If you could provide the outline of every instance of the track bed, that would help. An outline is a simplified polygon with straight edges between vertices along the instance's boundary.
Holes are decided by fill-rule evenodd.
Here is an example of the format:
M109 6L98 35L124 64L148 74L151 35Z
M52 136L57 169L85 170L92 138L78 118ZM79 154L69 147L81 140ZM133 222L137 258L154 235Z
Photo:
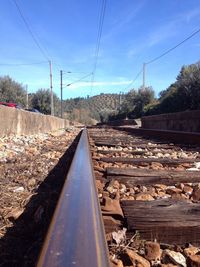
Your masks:
M176 260L176 256L171 256L167 254L171 254L181 253L186 264L190 267L192 260L185 251L191 246L197 253L200 245L200 208L199 204L200 198L200 164L199 147L162 141L158 139L149 139L120 131L107 128L97 129L94 128L89 130L90 141L94 168L105 227L107 235L107 239L110 245L110 253L113 260L113 266L119 266L116 264L125 264L127 255L130 252L124 252L127 248L127 243L131 251L137 252L139 256L143 256L153 266L157 258L157 263L161 264L168 263L180 265ZM148 249L144 253L146 241L151 241L151 247L162 246L164 252L157 256L148 258ZM120 241L116 241L113 237L113 232L118 233L118 238L123 228L126 228L126 237ZM166 251L166 248L170 248L172 252ZM131 259L132 264L138 260ZM194 256L200 260L199 256Z

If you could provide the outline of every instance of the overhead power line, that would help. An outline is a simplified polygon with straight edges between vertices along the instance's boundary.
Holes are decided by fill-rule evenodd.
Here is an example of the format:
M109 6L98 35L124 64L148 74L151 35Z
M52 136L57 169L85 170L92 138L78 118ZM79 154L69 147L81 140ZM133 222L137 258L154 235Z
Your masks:
M53 90L52 73L52 63L47 54L45 50L40 44L35 35L31 29L31 28L24 15L19 5L16 0L13 0L14 3L25 25L35 44L38 48L43 56L48 62L49 63L50 81L50 85L51 103L51 115L55 116L54 115L54 111L53 96Z
M149 61L144 64L147 64L145 65L150 64L158 60L162 57L169 53L184 43L200 32L200 29L199 29L193 33L182 41L173 47L169 49L160 55Z
M105 17L105 13L106 9L107 0L103 0L102 3L99 17L99 21L97 37L95 49L94 58L94 65L92 73L91 85L91 89L92 91L95 75L97 66L99 55L100 46L102 34L103 26Z
M14 3L24 23L27 29L33 40L35 44L38 48L42 54L45 59L49 61L49 57L48 57L46 52L42 46L41 46L32 30L31 29L31 28L24 15L19 5L16 0L13 0Z
M24 66L35 65L39 65L48 63L48 61L42 61L42 62L28 63L9 63L11 64L7 63L9 64L5 63L0 63L0 66L11 66L9 67L16 66Z
M128 86L124 89L125 91L130 88L130 87L134 82L135 84L135 82L142 73L143 71L143 69L141 69L137 74L135 77Z
M71 86L71 85L79 82L92 75L94 74L92 73L90 73L86 75L75 81L64 86L62 87L66 87Z
M97 65L99 53L100 46L102 34L103 26L105 15L106 6L107 2L106 0L103 0L102 3L100 15L99 22L98 32L96 45L95 52L95 59L93 72L95 76L95 73Z

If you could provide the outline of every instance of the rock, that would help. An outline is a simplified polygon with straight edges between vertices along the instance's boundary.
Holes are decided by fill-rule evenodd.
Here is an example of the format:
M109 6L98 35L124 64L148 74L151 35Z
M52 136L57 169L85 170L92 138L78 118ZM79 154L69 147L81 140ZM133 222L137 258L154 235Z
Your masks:
M28 147L27 150L30 154L36 154L38 152L38 148L36 146L34 147Z
M129 188L129 194L130 196L134 196L135 194L135 190L133 188Z
M171 264L161 264L160 267L179 267L179 265L175 265L170 263Z
M126 251L126 255L127 255L129 260L132 264L133 266L142 267L150 267L150 265L149 261L144 258L135 252L131 250L127 249Z
M156 184L154 185L155 189L160 190L164 190L162 191L166 190L167 186L168 185L160 184Z
M111 262L111 267L124 267L124 266L121 260L117 259L112 259L110 260Z
M193 188L191 186L185 185L184 184L183 191L183 192L187 194L187 195L191 195L193 191Z
M102 192L104 188L104 183L99 180L96 180L96 186L99 191Z
M171 198L175 200L185 200L189 198L189 197L184 194L180 193L175 193L171 195Z
M188 157L188 155L184 152L182 151L178 153L179 158L182 158L185 159L183 158L187 159Z
M199 248L192 246L184 249L184 253L186 257L192 256L198 253L199 252Z
M163 169L163 165L161 163L157 162L152 162L150 166L150 169L156 170Z
M182 166L178 166L174 169L177 171L184 171L186 169Z
M185 185L183 183L179 183L175 185L176 187L177 188L178 188L182 190L183 190L183 189Z
M127 191L127 189L125 185L121 183L120 186L120 193L123 194Z
M103 191L102 194L103 197L109 197L109 192L105 191Z
M140 192L142 193L146 193L147 191L147 187L145 186L139 186Z
M157 156L156 158L163 158L164 157L163 153L159 153L161 152L157 153L156 157Z
M160 261L161 254L160 245L159 243L155 242L146 242L145 245L145 258L150 261Z
M34 187L36 184L36 180L34 178L30 178L32 179L29 179L27 183L28 185L28 187Z
M110 185L105 189L111 194L118 192L117 191L117 189Z
M135 200L139 200L148 201L154 200L154 199L150 194L146 193L139 193L135 195Z
M166 249L164 252L166 256L167 255L172 262L183 267L187 267L186 260L184 256L179 252L177 252Z
M101 167L96 165L97 166L94 166L95 171L104 172L105 171L104 168Z
M166 194L166 193L162 191L158 191L157 194L158 195L157 198L160 199L170 198L171 196L172 195Z
M176 188L167 188L166 193L171 195L174 194L180 193L183 191L181 189L174 187Z
M104 197L103 200L103 206L101 206L101 208L104 216L105 215L111 214L114 215L121 215L123 218L123 214L120 204L119 199L112 199L108 197Z
M200 267L200 255L191 255L190 257L189 255L188 262L188 266L193 267Z
M124 198L127 200L135 200L135 197L133 196L128 196Z
M198 201L200 200L200 188L199 184L195 186L193 190L192 197L193 200Z
M181 165L185 168L190 168L191 164L192 163L182 163ZM196 167L196 166L195 165L195 167Z
M200 162L195 162L194 164L196 168L200 169Z
M119 230L116 232L117 231L112 232L112 238L115 242L117 245L122 244L126 239L126 233L127 229L125 228L121 229L123 230Z
M113 188L118 189L120 188L120 183L116 180L114 180L112 184Z
M13 190L13 192L18 193L23 192L25 190L24 187L21 186L16 188Z
M20 209L16 208L12 210L4 217L6 218L10 220L10 221L18 219L24 211L24 209Z

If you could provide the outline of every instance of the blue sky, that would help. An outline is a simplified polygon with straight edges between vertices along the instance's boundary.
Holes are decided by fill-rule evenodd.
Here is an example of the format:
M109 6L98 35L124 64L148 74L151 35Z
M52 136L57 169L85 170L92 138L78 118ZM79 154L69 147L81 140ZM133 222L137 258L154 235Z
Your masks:
M127 92L133 87L137 89L143 83L141 74L132 86L127 87L142 68L142 64L161 54L181 41L200 28L200 0L107 0L106 10L97 67L92 88L90 76L81 81L64 88L63 98L93 95L101 93L112 93ZM63 84L69 84L92 72L94 64L94 55L98 30L99 16L102 0L32 0L28 1L22 0L16 0L19 5L35 36L53 64L53 90L60 97L60 70L71 71L71 73L65 73L63 77ZM0 19L0 32L1 36L0 49L0 75L9 75L18 82L28 85L29 92L34 92L40 88L49 88L49 67L43 55L34 42L17 10L13 0L1 0ZM157 94L175 81L181 66L197 62L200 58L200 33L161 59L147 66L146 73L146 85L152 86ZM34 63L36 62L45 62L38 65L22 66L5 66L1 64L11 64Z

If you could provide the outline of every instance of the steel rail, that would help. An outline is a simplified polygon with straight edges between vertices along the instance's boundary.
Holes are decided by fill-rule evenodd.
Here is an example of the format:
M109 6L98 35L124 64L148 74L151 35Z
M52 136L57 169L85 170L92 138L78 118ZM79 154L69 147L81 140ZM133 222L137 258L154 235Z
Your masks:
M86 267L105 267L109 266L108 250L105 238L105 234L95 182L93 171L88 139L87 131L85 128L82 132L80 140L77 148L68 174L51 223L37 266L40 267L65 267L77 266Z

